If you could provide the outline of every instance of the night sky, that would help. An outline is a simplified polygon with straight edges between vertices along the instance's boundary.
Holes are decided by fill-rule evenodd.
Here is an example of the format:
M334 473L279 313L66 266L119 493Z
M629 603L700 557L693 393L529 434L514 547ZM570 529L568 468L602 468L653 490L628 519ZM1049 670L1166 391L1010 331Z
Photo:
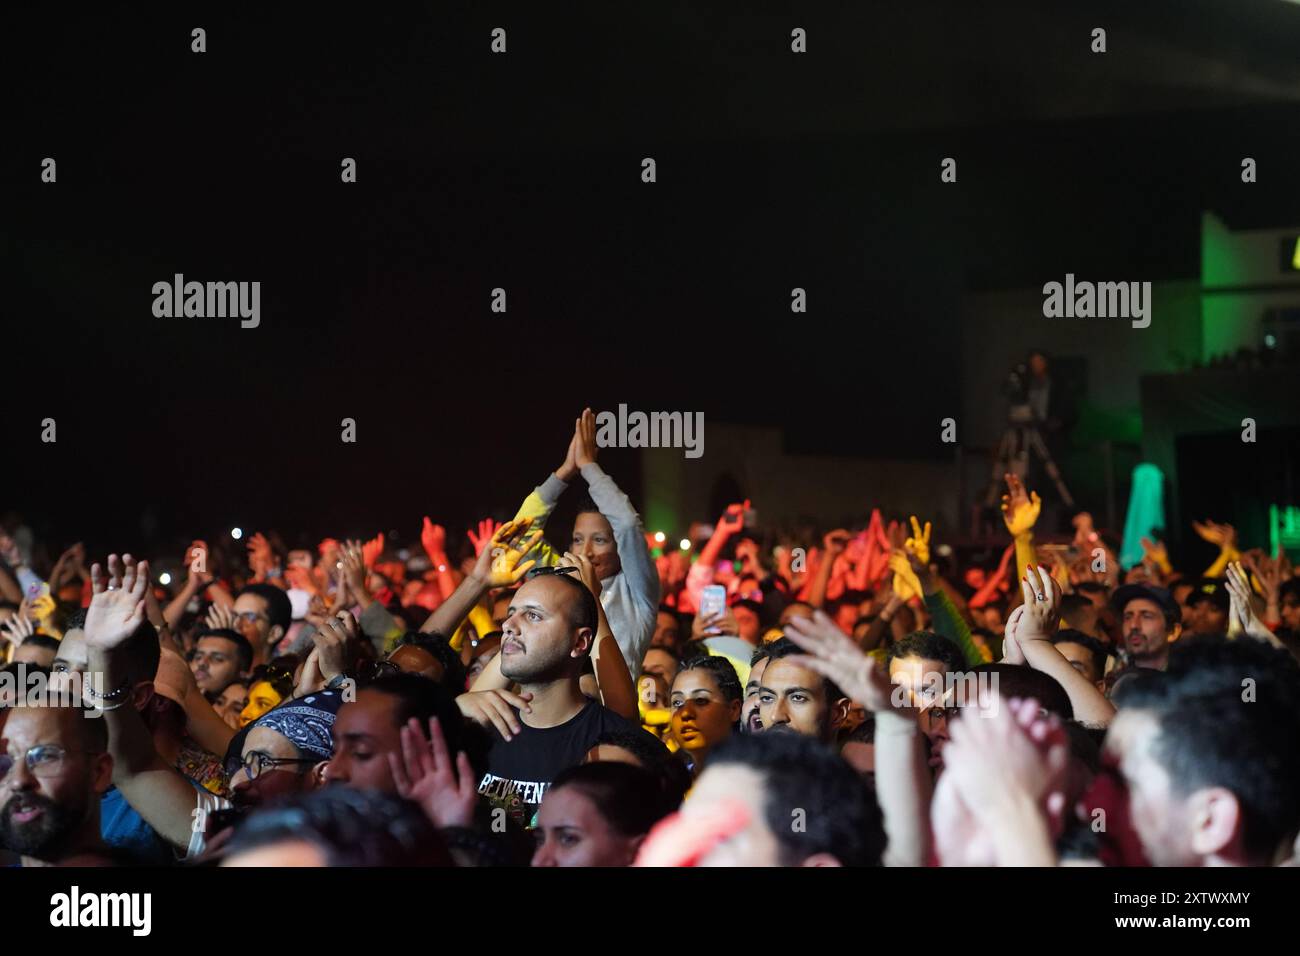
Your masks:
M960 43L963 24L941 16L952 4L927 4L910 14L906 44L841 11L761 17L715 17L663 6L621 23L611 7L392 14L178 14L99 13L6 24L3 203L5 438L2 503L57 540L129 548L234 525L362 535L397 526L415 534L425 512L454 526L513 505L560 462L580 407L703 410L706 419L783 425L791 451L911 458L937 454L930 425L959 405L962 364L957 335L962 293L1075 273L1163 279L1198 275L1200 211L1212 207L1236 227L1300 220L1300 111L1293 105L1227 106L1190 88L1177 110L1079 119L1052 115L1040 86L1088 69L1086 41L1070 40L1077 62L1062 62L1062 38L1005 18L1000 48L972 55L968 84L943 71L965 102L990 105L976 117L925 117L945 93L926 86L935 64L913 52L926 29L941 49ZM262 282L261 328L241 330L237 319L154 318L151 286L179 272L194 280ZM1272 176L1246 193L1235 173L1247 149ZM857 64L876 81L865 95L844 95L843 79ZM815 57L789 54L790 24L806 25ZM632 453L609 453L609 468L633 486ZM958 184L939 184L939 159L960 156ZM490 28L508 28L508 55L488 54ZM790 289L808 289L809 315L790 315ZM58 159L58 184L38 182L42 157ZM358 184L339 183L342 157L357 158ZM209 53L190 53L191 27L206 27ZM489 312L490 289L507 289L508 314ZM358 443L339 442L341 418L357 419ZM641 157L657 159L658 183L640 182ZM57 420L58 443L40 443L40 419Z

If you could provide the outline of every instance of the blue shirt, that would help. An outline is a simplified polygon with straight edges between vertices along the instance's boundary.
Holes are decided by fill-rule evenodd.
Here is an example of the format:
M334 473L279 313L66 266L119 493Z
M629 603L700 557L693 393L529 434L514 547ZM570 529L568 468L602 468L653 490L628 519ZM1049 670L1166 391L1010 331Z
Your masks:
M101 832L103 840L111 847L122 849L133 855L144 865L169 866L177 864L177 857L171 846L131 807L117 787L111 787L101 798Z

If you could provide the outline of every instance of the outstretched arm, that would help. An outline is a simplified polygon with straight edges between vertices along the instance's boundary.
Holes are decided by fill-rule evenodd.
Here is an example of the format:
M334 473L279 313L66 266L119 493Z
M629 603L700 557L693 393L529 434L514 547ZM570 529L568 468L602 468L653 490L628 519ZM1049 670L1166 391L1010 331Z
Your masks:
M1049 640L1059 626L1061 591L1060 586L1044 566L1030 569L1021 583L1024 603L1009 619L1007 630L1014 635L1014 639L1029 666L1055 679L1067 693L1076 720L1096 726L1107 726L1115 714L1115 707L1093 684L1072 666Z
M598 617L598 628L592 645L591 658L602 704L631 722L639 722L638 697L635 682L617 642L600 601L600 582L590 561L583 556L567 551L563 557L565 564L578 568L580 578L594 596Z
M144 621L144 593L148 583L148 563L135 563L131 556L108 556L109 577L104 576L98 564L91 567L93 595L85 623L88 673L104 674L103 715L109 731L110 751L114 761L113 780L130 804L162 837L178 848L187 848L190 842L197 799L195 787L161 758L133 700L137 691L131 684L129 661L123 645Z
M587 484L591 498L612 528L622 570L633 590L647 606L655 609L659 604L660 586L658 573L646 542L645 531L640 517L628 497L596 462L597 451L595 415L588 407L575 425L574 461ZM637 648L635 655L638 661L644 648ZM623 635L626 642L631 636Z
M1238 560L1241 556L1237 548L1237 533L1231 525L1206 521L1205 523L1193 522L1193 529L1203 539L1220 547L1220 552L1217 558L1204 573L1203 577L1220 577L1224 575L1228 564Z
M808 603L816 609L824 605L827 592L836 561L846 550L850 537L845 529L836 529L823 536L823 550L818 564L811 581Z
M561 466L527 496L515 515L515 522L528 520L535 529L542 530L563 493L579 473L575 459L576 451L576 425L575 436L570 440L565 459ZM555 566L559 556L547 543L544 538L539 538L528 557L536 562L538 566Z
M1226 567L1226 582L1230 597L1230 608L1228 624L1228 637L1233 640L1243 635L1266 642L1276 648L1285 649L1285 645L1256 614L1251 602L1251 594L1248 577L1241 563L1233 562Z
M1037 492L1027 493L1019 476L1009 473L1005 475L1008 492L1002 499L1002 510L1006 526L1013 539L1017 561L1017 579L1023 579L1028 569L1037 563L1033 540L1033 530L1041 509L1041 500Z
M812 618L795 618L786 626L786 635L806 652L790 659L834 681L847 695L876 715L875 756L876 786L888 842L884 863L893 866L923 866L928 861L931 843L929 815L931 778L915 712L909 705L901 687L892 686L883 664L864 653L836 627L831 618L818 610Z
M537 562L525 559L528 553L535 553L542 536L542 529L534 527L529 519L509 521L500 526L492 536L490 544L479 553L473 570L456 589L430 616L420 630L425 633L437 633L450 638L480 600L491 588L508 587L518 582Z

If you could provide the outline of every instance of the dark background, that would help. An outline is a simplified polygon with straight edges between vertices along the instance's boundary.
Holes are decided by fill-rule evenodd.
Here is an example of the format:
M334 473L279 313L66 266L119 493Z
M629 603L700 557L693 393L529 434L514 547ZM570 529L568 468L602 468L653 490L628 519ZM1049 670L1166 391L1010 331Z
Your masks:
M454 527L513 506L561 460L580 407L703 410L706 419L784 425L791 451L890 457L943 457L932 423L960 408L962 363L957 334L963 292L1075 273L1158 279L1199 275L1199 214L1213 208L1235 229L1300 219L1300 111L1297 96L1300 7L1277 0L1000 5L993 12L944 1L879 11L846 4L765 5L740 13L703 13L690 4L430 7L405 13L316 9L4 13L3 323L6 442L1 504L56 541L126 549L241 525L309 536L417 531L423 513ZM243 331L236 319L153 318L151 285L178 272L195 281L262 281L262 327ZM635 453L608 451L601 458L637 501ZM1242 189L1241 156L1258 159L1261 183ZM1106 26L1110 53L1089 54L1089 29ZM789 313L791 287L808 289L809 315ZM958 157L959 183L939 183L941 157ZM791 27L808 29L809 54L789 53ZM508 54L489 54L492 27L508 29ZM57 158L58 184L39 182L42 157ZM358 184L339 182L342 157L357 158ZM509 313L489 312L492 287L507 289ZM357 419L358 443L339 442L341 418ZM658 183L640 182L641 157L657 159ZM192 27L206 28L208 53L190 53ZM44 417L57 419L57 444L39 441Z

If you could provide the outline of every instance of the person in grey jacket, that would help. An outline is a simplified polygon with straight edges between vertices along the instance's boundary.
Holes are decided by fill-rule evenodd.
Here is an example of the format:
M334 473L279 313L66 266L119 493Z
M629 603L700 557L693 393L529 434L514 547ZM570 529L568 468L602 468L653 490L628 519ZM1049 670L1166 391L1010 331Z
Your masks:
M650 553L641 519L628 498L596 462L597 451L595 414L588 407L577 420L564 463L525 499L515 518L533 518L533 529L542 527L570 483L580 474L585 479L596 510L583 510L577 515L568 549L591 560L601 583L600 600L613 633L634 680L639 677L642 659L655 630L660 592L659 575ZM556 566L561 556L543 540L527 557L537 559L538 566Z

